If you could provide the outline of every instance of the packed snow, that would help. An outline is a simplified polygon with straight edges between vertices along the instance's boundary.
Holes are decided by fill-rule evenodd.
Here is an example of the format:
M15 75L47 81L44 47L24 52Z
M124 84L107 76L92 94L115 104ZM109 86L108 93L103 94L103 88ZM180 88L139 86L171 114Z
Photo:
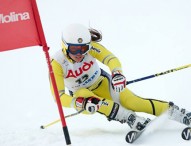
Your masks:
M38 0L37 2L47 42L50 48L50 55L52 55L61 48L61 32L64 27L71 23L80 23L101 30L103 37L102 44L116 55L121 60L127 80L131 80L157 73L185 65L190 64L191 44L190 42L191 38L191 1L189 0L120 0L116 1L106 0L84 0L78 1L72 0L68 1L64 0ZM66 145L61 124L58 123L44 129L40 129L40 125L45 125L58 119L59 117L57 106L51 94L49 87L48 69L44 53L41 47L37 46L0 53L0 87L1 91L0 96L0 146L57 146ZM101 146L105 145L112 146L124 146L131 145L125 142L125 136L129 128L127 124L121 124L115 121L109 122L104 116L99 114L89 115L80 114L75 116L67 118L66 121L71 140L73 146ZM173 101L174 103L191 111L191 94L190 90L191 84L191 68L187 68L179 71L162 76L132 84L127 87L135 93L146 98L155 98L160 100ZM181 137L181 132L186 126L167 119L165 115L153 121L154 122L145 132L133 145L147 146L148 145L162 146L177 145L186 146L191 145L191 141L184 141ZM73 109L63 108L65 116L77 112ZM154 119L156 117L142 113L137 114ZM108 71L108 69L100 64L100 66Z

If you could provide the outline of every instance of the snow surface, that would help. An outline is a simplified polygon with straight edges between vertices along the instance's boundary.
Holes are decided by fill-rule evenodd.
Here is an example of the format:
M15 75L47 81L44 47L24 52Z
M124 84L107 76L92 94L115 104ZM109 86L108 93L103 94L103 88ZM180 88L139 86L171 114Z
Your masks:
M68 1L64 0L37 0L47 42L50 47L50 54L53 55L61 47L60 43L61 33L62 29L68 24L76 22L101 30L103 35L103 39L102 44L112 51L121 60L127 80L131 80L164 71L191 63L190 55L191 41L191 0L120 0L116 1L106 0L72 0ZM66 145L61 124L56 124L43 130L39 128L43 124L47 124L59 118L57 107L53 99L49 89L48 70L45 57L41 47L31 47L28 48L5 52L0 52L0 87L1 91L0 96L0 146L57 146ZM66 119L72 143L73 146L100 146L104 145L113 146L125 146L130 145L125 142L126 131L130 129L127 125L116 122L108 122L104 116L97 114L89 116L80 114L76 116ZM163 76L132 84L128 86L132 91L141 96L148 98L156 98L162 100L173 101L180 106L190 110L191 92L190 93L191 81L191 68L182 70ZM162 146L172 145L191 146L191 141L183 141L180 135L181 131L185 126L162 117L152 125L144 135L132 145L136 145L145 146L149 145ZM75 110L64 108L65 116L75 112ZM138 113L142 116L155 118L149 115Z

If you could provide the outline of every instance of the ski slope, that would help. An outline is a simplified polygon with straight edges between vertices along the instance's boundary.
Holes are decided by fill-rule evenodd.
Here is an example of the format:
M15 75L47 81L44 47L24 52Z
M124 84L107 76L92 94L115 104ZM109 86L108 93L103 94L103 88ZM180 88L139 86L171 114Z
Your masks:
M71 23L80 23L97 29L102 31L103 37L102 44L116 55L122 61L123 70L127 80L131 80L164 71L191 63L190 53L191 55L191 18L191 0L162 0L158 1L152 0L120 0L116 1L102 0L86 0L78 1L72 0L68 1L64 0L39 0L37 1L46 38L50 49L50 55L52 55L61 48L61 32L64 27ZM59 118L57 106L50 92L48 74L48 69L45 57L41 47L31 47L28 48L5 52L0 52L0 146L57 146L66 145L61 124L58 123L44 129L40 129L40 125L45 125ZM110 122L102 115L98 114L88 116L80 114L66 119L70 135L72 146L100 146L104 145L113 146L124 146L131 145L125 142L125 135L129 129L128 125L119 123L114 121ZM191 94L190 90L191 84L191 68L187 68L173 73L129 85L128 88L138 95L147 98L154 98L169 101L173 101L174 103L191 111ZM152 125L133 145L147 146L152 145L159 146L180 146L191 146L191 141L185 141L181 139L181 131L185 126L161 117L157 122ZM63 108L66 116L77 111L71 109ZM141 113L137 114L154 119L155 117ZM106 67L100 64L101 67L108 70Z

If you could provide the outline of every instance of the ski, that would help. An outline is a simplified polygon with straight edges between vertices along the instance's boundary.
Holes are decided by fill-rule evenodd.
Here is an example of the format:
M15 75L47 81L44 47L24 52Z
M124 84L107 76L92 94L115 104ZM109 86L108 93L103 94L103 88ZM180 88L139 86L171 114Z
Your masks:
M145 130L140 131L136 130L132 130L128 132L126 136L126 142L131 143L132 143L137 140L144 131Z
M182 135L181 135L184 140L191 140L191 127L187 127L182 131Z
M149 125L151 121L148 117L147 120L142 124L137 127L137 129L133 129L128 132L125 138L126 140L126 142L131 143L132 143L138 139L145 130L148 125ZM139 129L141 130L136 130Z

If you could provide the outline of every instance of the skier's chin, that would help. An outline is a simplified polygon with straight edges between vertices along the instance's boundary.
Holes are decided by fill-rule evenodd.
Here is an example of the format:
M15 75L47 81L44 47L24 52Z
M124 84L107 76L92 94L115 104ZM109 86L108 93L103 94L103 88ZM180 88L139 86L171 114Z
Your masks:
M82 61L84 57L83 55L79 55L81 56L76 56L74 57L74 61L78 63Z

